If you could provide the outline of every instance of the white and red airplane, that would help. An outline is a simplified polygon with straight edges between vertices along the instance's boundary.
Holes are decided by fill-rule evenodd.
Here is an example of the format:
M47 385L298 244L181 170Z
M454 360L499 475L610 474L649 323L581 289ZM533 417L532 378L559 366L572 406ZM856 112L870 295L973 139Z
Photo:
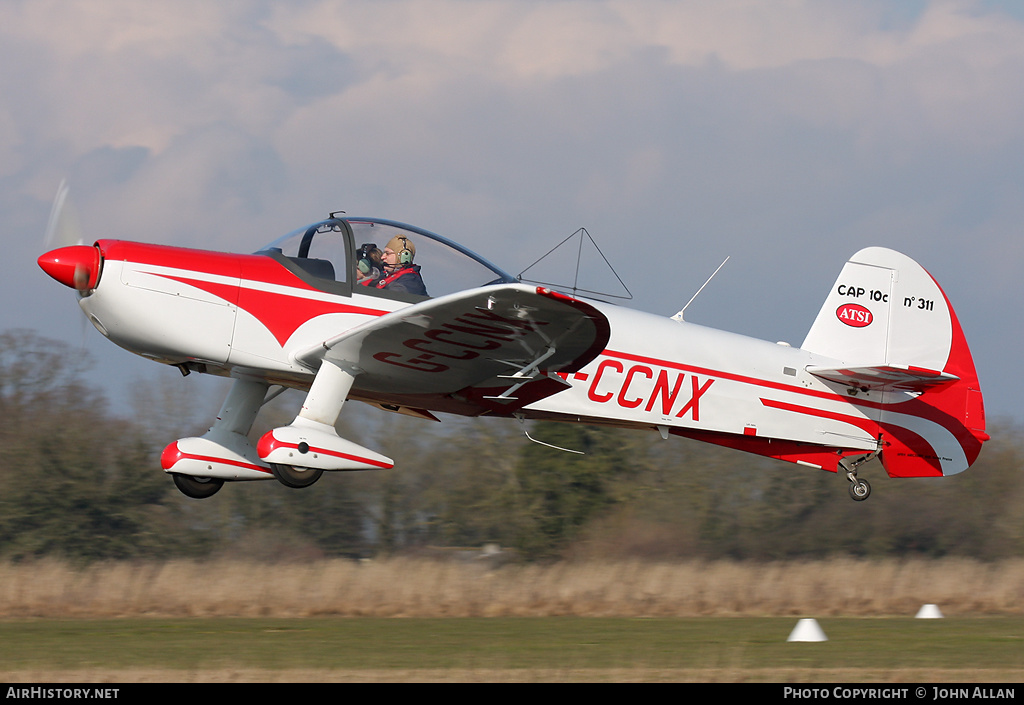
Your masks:
M180 368L235 379L214 425L202 437L179 439L166 447L160 462L183 493L196 499L212 496L225 482L275 478L289 487L309 487L326 471L392 468L392 459L337 435L335 422L348 399L433 420L435 412L604 424L683 436L846 475L853 499L866 499L871 486L856 474L859 466L877 456L890 477L950 476L970 467L987 438L982 397L972 357L957 318L941 288L916 261L888 249L866 248L848 260L800 348L772 343L578 297L524 283L456 243L425 230L387 220L336 215L285 236L253 254L232 254L112 240L55 249L38 258L40 266L54 279L78 291L80 308L103 335L132 353ZM290 424L271 430L254 444L247 437L262 405L285 387L307 392L299 414ZM380 277L360 277L378 262L366 258L370 243L392 255ZM429 295L403 292L393 285L404 278L418 279Z

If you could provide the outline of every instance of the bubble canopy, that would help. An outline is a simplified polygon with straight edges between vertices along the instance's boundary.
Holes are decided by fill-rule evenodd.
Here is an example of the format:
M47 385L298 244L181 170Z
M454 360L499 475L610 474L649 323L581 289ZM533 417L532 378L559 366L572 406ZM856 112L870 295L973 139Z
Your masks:
M347 292L358 286L359 293L417 300L424 297L387 291L371 286L359 286L363 280L358 268L361 259L372 266L375 262L366 254L374 248L382 252L392 242L408 245L410 265L416 266L430 298L491 284L517 282L516 278L467 248L445 237L417 227L389 220L374 218L335 217L312 224L284 235L257 252L277 259L309 283L327 291Z

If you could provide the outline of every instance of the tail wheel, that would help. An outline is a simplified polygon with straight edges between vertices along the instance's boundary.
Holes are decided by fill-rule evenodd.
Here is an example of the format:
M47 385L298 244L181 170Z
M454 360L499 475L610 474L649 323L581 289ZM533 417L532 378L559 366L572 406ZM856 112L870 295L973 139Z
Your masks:
M873 452L855 459L844 458L839 461L839 467L844 471L849 483L848 490L852 499L856 501L864 501L870 496L871 490L870 484L865 480L858 477L857 470L859 466L879 455L881 444L881 436L879 439L879 449Z
M866 480L857 478L857 480L850 483L849 488L849 493L852 499L856 501L861 501L865 500L870 496L871 490L870 484Z
M299 489L311 486L319 480L323 472L322 469L307 468L278 464L271 464L271 469L273 474L277 480L287 487Z
M172 478L178 490L188 497L195 499L204 499L212 496L218 492L224 484L224 480L216 478L203 478L177 473L172 473Z

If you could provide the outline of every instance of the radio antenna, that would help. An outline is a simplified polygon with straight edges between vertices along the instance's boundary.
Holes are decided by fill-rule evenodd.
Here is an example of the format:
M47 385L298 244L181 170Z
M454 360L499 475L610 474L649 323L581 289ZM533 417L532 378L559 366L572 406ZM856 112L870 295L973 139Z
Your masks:
M727 256L725 259L704 283L684 306L681 310L671 317L673 320L680 321L684 321L684 312L710 282L724 266L731 256Z
M562 290L571 290L573 298L582 293L621 299L632 299L632 295L628 288L585 227L581 227L550 250L543 256L520 272L517 277L519 281L539 284ZM579 235L579 242L577 249L573 283L571 285L540 280L528 279L523 276L531 269L547 258L564 245ZM580 284L580 272L585 243L584 238L590 241L591 245L599 255L625 292L626 296L582 288Z

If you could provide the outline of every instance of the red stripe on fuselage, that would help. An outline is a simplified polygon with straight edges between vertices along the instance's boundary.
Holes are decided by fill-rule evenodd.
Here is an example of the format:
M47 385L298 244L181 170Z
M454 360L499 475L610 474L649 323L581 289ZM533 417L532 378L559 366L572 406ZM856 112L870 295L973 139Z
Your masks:
M845 397L836 393L805 388L801 386L791 385L724 371L684 364L657 358L620 351L606 350L601 355L629 361L655 365L666 368L675 369L693 374L703 375L719 379L728 380L759 387L800 394L831 400L839 400L859 406L874 408L879 408L881 404L860 399Z
M195 287L242 309L262 323L282 347L299 327L312 318L331 313L347 313L374 316L385 315L386 310L356 306L345 302L346 297L334 295L328 301L303 295L307 292L321 295L325 293L307 283L271 258L263 255L240 255L119 241L99 241L106 260L126 260L132 263L172 268L199 275L231 278L235 283L211 282L197 276L151 272L150 274ZM260 290L253 285L288 287L293 293Z
M349 304L308 298L298 293L269 292L247 287L238 287L179 276L157 275L193 286L230 302L232 295L236 297L236 305L258 319L271 333L282 347L296 330L307 321L318 316L333 313L349 313L373 316L384 315L387 311L356 306Z
M747 384L764 389L776 390L824 400L839 401L861 408L904 414L929 421L944 429L954 437L965 453L968 464L972 464L980 451L981 441L965 427L963 417L950 412L960 401L944 404L941 399L953 391L948 388L930 390L925 397L930 401L914 398L888 404L844 396L840 394L777 382L620 351L605 350L602 355L632 362L650 364L695 374ZM886 470L891 476L911 476L942 475L941 466L932 446L917 433L892 423L879 424L874 420L852 415L840 414L761 398L762 404L782 410L833 419L851 424L874 436L878 436L879 429L889 437L890 442L902 449L890 448ZM954 318L954 356L959 364L949 372L970 375L975 380L973 365L960 328Z
M882 454L895 461L887 465L883 463L890 476L943 476L941 464L932 445L924 438L915 432L900 426L888 423L877 423L871 419L825 411L817 408L785 403L769 399L761 398L762 404L768 407L816 417L825 418L851 424L876 437L882 432L886 441ZM900 460L918 466L922 464L928 469L922 471L916 467L906 474L902 474L896 466L900 465Z
M258 256L226 253L194 249L115 240L99 240L97 243L105 260L112 261L126 261L134 263L161 266L210 274L218 276L239 278L241 271L241 260Z

